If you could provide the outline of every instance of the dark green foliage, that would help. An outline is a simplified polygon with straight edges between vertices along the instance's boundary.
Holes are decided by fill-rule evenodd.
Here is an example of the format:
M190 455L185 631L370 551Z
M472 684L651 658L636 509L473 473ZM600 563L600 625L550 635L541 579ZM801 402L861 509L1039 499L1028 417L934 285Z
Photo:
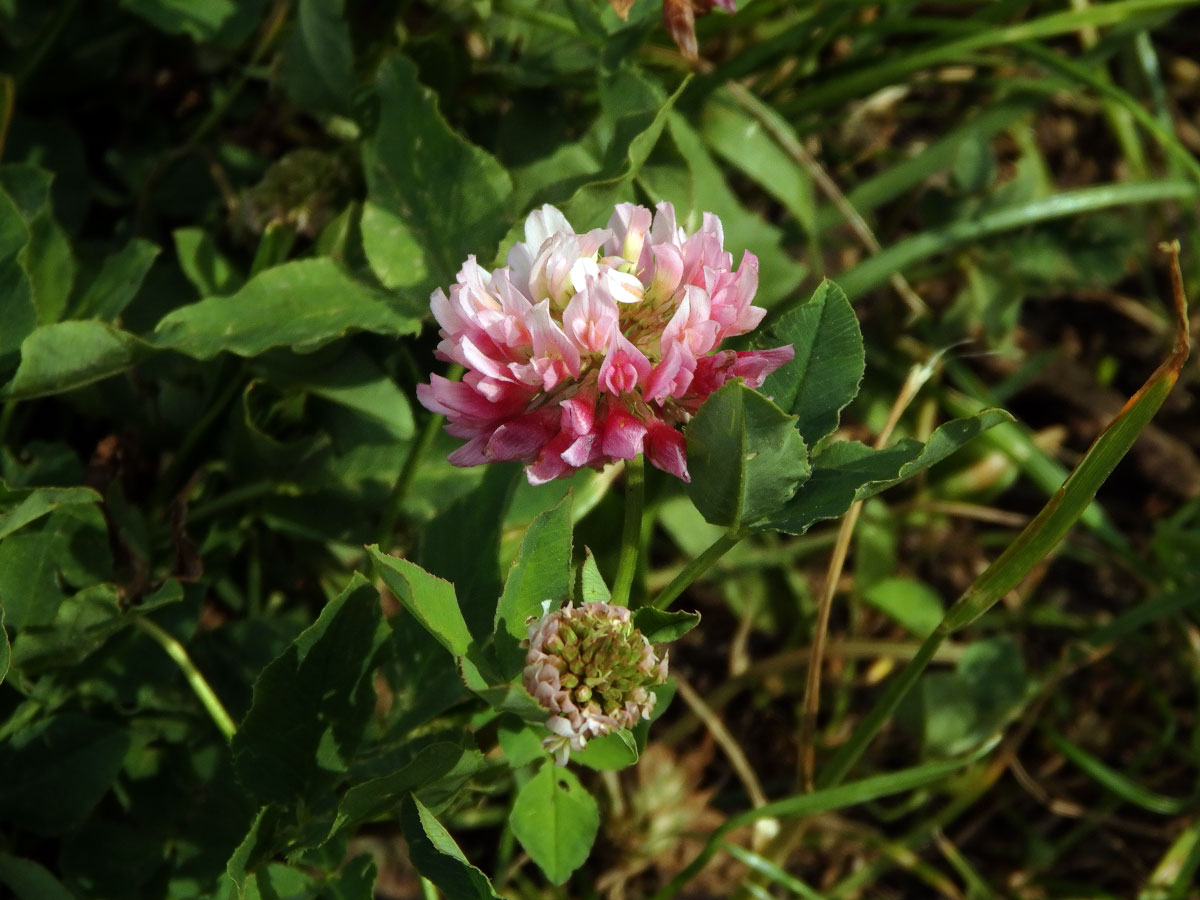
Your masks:
M601 0L354 4L345 0L144 0L58 4L0 1L0 715L0 895L26 900L179 898L364 900L423 875L448 899L619 893L651 897L720 811L732 828L851 808L853 825L777 859L760 839L746 893L889 894L1187 897L1200 862L1195 821L1194 647L1199 550L1193 369L1183 369L1160 432L1149 434L1059 553L944 648L880 738L844 786L792 796L801 673L839 516L868 499L836 594L816 752L818 776L952 602L1057 487L1112 412L1159 361L1167 323L1152 245L1180 236L1189 288L1194 281L1200 169L1186 121L1197 105L1184 0L1091 3L748 2L696 19L703 66L684 63L660 25L661 3L637 0L623 21ZM697 776L698 719L662 684L651 722L593 740L561 771L542 748L547 714L522 687L527 619L563 602L609 601L622 513L621 478L588 473L535 489L513 464L459 470L444 459L457 445L413 398L416 385L446 370L427 302L471 253L489 269L522 232L528 210L553 202L586 232L621 202L672 202L688 231L715 211L734 261L756 254L766 326L738 348L793 345L796 356L755 391L736 381L717 391L688 424L690 486L651 471L633 593L637 628L660 643L740 744L771 804L754 810L720 753ZM1069 821L1004 778L988 786L991 741L1036 712L1039 722L1014 751L1048 796L1087 807ZM881 450L871 445L913 364L931 376ZM664 611L650 605L712 545L719 551ZM1101 387L1102 400L1043 375L1048 360ZM826 175L862 220L850 227ZM709 855L750 827L704 843Z

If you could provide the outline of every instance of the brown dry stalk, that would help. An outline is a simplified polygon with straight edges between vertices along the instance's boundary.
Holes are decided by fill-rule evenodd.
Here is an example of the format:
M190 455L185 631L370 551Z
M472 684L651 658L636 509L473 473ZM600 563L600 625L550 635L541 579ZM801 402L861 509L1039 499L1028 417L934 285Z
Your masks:
M806 791L813 790L815 757L813 745L820 700L820 680L831 608L853 533L862 505L860 501L853 504L842 519L820 599L804 695L800 737L801 783ZM874 444L876 449L883 449L889 439L900 417L932 373L932 366L927 362L911 369Z

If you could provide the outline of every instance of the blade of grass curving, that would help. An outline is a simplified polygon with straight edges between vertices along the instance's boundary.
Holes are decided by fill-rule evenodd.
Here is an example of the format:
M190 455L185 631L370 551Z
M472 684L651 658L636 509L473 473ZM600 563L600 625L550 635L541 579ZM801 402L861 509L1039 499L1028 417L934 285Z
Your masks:
M1189 896L1189 890L1194 884L1194 875L1200 867L1200 819L1195 819L1169 847L1137 896L1137 900L1182 900Z
M1192 178L1200 182L1200 162L1182 143L1171 128L1166 126L1125 90L1094 74L1082 65L1061 56L1036 43L1022 42L1015 45L1018 51L1030 56L1049 68L1058 71L1071 80L1079 82L1119 105L1158 142L1165 152L1191 174Z
M932 173L945 171L951 168L960 149L967 140L990 139L1011 127L1043 103L1044 97L1027 94L991 104L911 157L907 157L854 187L845 195L849 205L865 215L927 181ZM818 231L823 232L839 226L844 218L840 210L827 206L818 212Z
M1069 473L1065 467L1039 446L1021 425L1014 423L1002 423L980 435L981 440L1009 458L1031 481L1049 495L1053 494L1063 482ZM955 360L949 360L945 369L965 394L954 391L943 391L942 402L952 414L959 416L975 414L990 406L1000 406L990 389L967 367ZM1132 549L1122 532L1116 527L1098 502L1093 501L1079 520L1099 538L1131 561L1134 557Z
M1076 32L1082 28L1126 24L1135 16L1173 11L1191 5L1194 0L1121 0L1078 10L1059 12L1007 26L991 28L962 37L941 42L904 54L890 54L883 62L851 71L826 83L809 87L799 92L797 101L783 111L789 118L840 104L852 99L865 96L882 87L895 83L916 72L946 63L957 62L979 50Z
M800 794L745 811L730 818L711 834L700 853L650 900L671 900L708 862L721 848L723 838L732 831L764 818L791 818L812 816L868 802L935 783L984 756L994 745L989 745L970 756L953 760L941 761L882 775L869 777L850 784L835 786L810 793Z
M1194 802L1192 798L1181 799L1160 794L1142 787L1080 747L1055 730L1047 728L1042 732L1052 745L1070 761L1106 790L1123 800L1150 812L1168 816L1179 815L1193 806Z
M916 655L889 684L878 701L822 772L817 786L824 789L839 784L918 679L944 640L985 613L1048 555L1089 506L1095 494L1161 406L1177 380L1190 348L1189 323L1178 258L1179 248L1177 243L1163 249L1169 253L1176 328L1174 345L1169 355L1100 435L1049 502L1004 551L954 603L936 630L927 638Z
M948 249L995 234L1050 220L1078 215L1112 207L1155 203L1173 200L1193 200L1200 195L1200 187L1189 181L1153 181L1098 185L1060 193L1052 196L995 210L976 218L929 230L897 243L870 257L840 276L839 283L852 301L889 279L893 273Z
M911 852L927 844L935 829L945 829L973 806L1008 771L1011 759L1039 718L1038 709L1054 693L1065 678L1101 660L1119 643L1139 630L1200 603L1194 592L1183 589L1164 597L1149 601L1124 612L1082 638L1065 647L1058 661L1042 679L1042 685L1037 694L1031 697L1020 717L1017 729L1006 737L985 768L957 782L954 795L945 807L911 828L895 841L898 847ZM894 857L881 856L858 870L827 892L829 900L860 896L864 886L871 884L898 863ZM1099 805L1091 811L1100 816L1105 815L1105 805ZM1108 797L1109 812L1115 810L1116 802Z
M720 848L753 870L768 877L793 894L806 900L823 900L821 894L769 859L735 844L723 843Z

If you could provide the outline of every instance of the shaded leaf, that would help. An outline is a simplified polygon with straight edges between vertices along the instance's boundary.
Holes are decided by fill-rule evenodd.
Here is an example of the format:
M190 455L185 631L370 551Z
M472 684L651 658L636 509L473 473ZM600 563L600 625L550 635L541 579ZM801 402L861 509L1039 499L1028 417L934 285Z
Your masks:
M2 604L0 607L0 684L2 684L9 671L11 660L11 647L5 625L5 611Z
M600 74L598 86L602 112L580 140L563 144L552 152L514 173L516 208L523 210L548 202L560 205L574 224L581 229L606 222L614 203L629 199L632 179L640 172L658 142L679 91L667 98L660 86L635 69L623 66ZM504 242L506 246L523 239L523 220L514 226Z
M28 230L28 241L19 253L19 262L29 279L38 323L51 323L62 317L75 279L76 263L67 235L54 218L51 199L53 174L35 165L17 164L0 167L0 184L16 204Z
M1025 665L1019 648L1010 637L998 637L974 642L967 649L954 672L931 672L922 677L916 695L923 746L926 754L943 757L957 756L978 747L1003 725L1025 696L1027 681Z
M180 228L173 232L176 254L182 271L201 297L228 294L242 285L243 278L230 261L220 252L212 238L205 230L198 228Z
M368 854L361 854L343 864L337 876L326 883L326 889L331 895L332 900L375 900L375 888L377 869L373 857Z
M258 811L251 823L246 835L232 854L226 864L225 875L230 895L241 900L247 896L247 885L252 873L262 862L270 857L274 849L274 834L280 818L280 809L275 806L265 806Z
M376 699L371 677L388 632L382 620L377 591L358 574L342 594L325 606L316 622L299 635L286 652L267 666L255 681L253 702L231 744L239 780L260 803L311 801L339 782L358 746Z
M410 795L401 806L401 826L408 845L410 858L417 871L440 889L446 897L456 900L499 900L485 874L470 863L444 827L420 801Z
M0 517L0 539L4 538L37 519L65 506L98 503L102 500L100 495L89 487L44 487L12 490L0 483L0 505L7 506L17 500L17 505L6 510Z
M491 633L499 596L503 587L499 558L501 532L504 516L521 469L514 465L493 465L487 467L482 481L477 488L448 506L425 525L421 532L417 562L429 573L453 582L458 604L471 633L482 639Z
M281 81L285 90L296 103L308 109L346 114L350 112L352 91L354 87L353 54L349 29L344 17L343 0L300 0L293 28L284 48Z
M863 591L863 600L887 615L918 637L925 638L941 623L944 613L941 597L925 582L910 578L894 577L876 581Z
M8 888L15 900L76 900L75 896L43 866L33 860L16 857L5 853L0 853L0 883Z
M0 819L40 835L60 835L78 827L108 791L120 768L129 744L129 734L114 726L72 712L44 719L22 729L0 747L0 770L7 774L0 782Z
M453 585L429 573L410 561L384 554L377 545L371 545L368 549L381 578L404 607L448 650L457 657L465 656L472 643L472 639L458 604Z
M936 429L926 444L907 438L886 449L876 450L858 442L846 441L831 444L813 460L812 475L782 511L770 518L762 527L797 534L802 533L816 521L842 516L854 502L874 495L940 462L986 429L1011 420L1011 416L1002 410L990 409L971 416L953 420Z
M80 318L96 317L108 322L114 321L135 297L152 265L160 252L160 248L152 242L139 238L133 238L120 250L107 257L74 307L73 316Z
M821 283L808 302L788 312L772 325L761 340L760 346L793 345L795 358L767 377L761 389L783 409L798 416L796 427L808 446L814 446L837 428L841 411L857 395L865 367L863 341L857 318L844 292L835 284L827 280Z
M25 338L21 346L21 359L13 379L3 390L3 396L13 399L26 399L65 392L110 377L126 369L147 353L148 348L136 337L102 321L92 319L67 321L40 326Z
M5 358L16 351L25 337L36 328L38 319L31 281L20 261L20 253L30 240L29 231L16 205L6 192L0 190L0 365L4 364Z
M350 788L341 801L332 831L348 831L373 818L398 809L401 803L409 793L435 781L451 772L465 753L464 748L448 741L438 741L425 747L406 765L394 773L365 781Z
M585 547L585 557L579 568L578 573L575 595L579 603L594 602L611 602L611 592L604 580L599 570L591 550Z
M541 739L535 731L535 727L512 715L507 715L502 718L497 732L499 744L510 766L515 770L545 757L546 751L541 745Z
M291 347L301 352L310 351L353 330L363 330L391 336L415 333L419 328L419 321L392 308L384 295L349 276L338 264L326 258L292 261L261 272L236 293L222 297L211 297L172 311L161 320L148 340L157 348L172 349L203 360L225 351L244 356L256 356L273 347Z
M787 414L764 396L748 388L739 380L727 384L708 397L686 429L688 466L692 477L688 494L708 522L735 530L751 525L776 512L786 503L809 474L806 446L795 428L796 417Z
M162 31L175 34L186 34L198 42L206 42L212 40L226 23L237 13L237 0L121 0L122 7L140 16Z
M509 819L513 834L554 885L564 884L572 872L586 860L598 830L599 812L595 801L570 770L547 763L518 792Z
M796 165L758 119L727 96L716 91L704 106L700 122L700 131L703 138L724 160L744 173L782 204L808 234L816 234L816 206L811 180L801 167Z
M654 643L674 641L690 631L700 623L701 617L698 612L674 611L665 611L650 607L644 607L633 612L633 623L650 642Z

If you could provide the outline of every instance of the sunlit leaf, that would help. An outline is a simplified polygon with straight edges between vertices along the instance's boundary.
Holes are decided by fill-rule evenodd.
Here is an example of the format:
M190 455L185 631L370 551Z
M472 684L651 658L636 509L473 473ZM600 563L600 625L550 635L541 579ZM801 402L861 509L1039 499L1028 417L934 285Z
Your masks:
M156 347L175 350L200 359L208 359L223 351L243 356L256 356L273 347L291 347L301 352L314 349L351 331L362 330L393 336L413 333L419 329L419 320L396 310L383 294L354 279L330 259L313 259L290 262L265 270L231 296L210 297L165 315L148 339Z
M510 568L503 592L496 607L494 623L496 646L502 667L502 676L514 677L524 664L525 653L519 643L528 637L527 619L542 615L544 601L549 600L551 609L558 608L569 596L571 581L570 573L571 553L571 497L569 493L566 498L534 519L526 531L517 557Z
M504 168L488 153L457 135L443 119L432 92L418 82L415 65L399 54L381 66L376 84L381 106L376 133L364 144L363 163L368 185L368 198L362 221L364 249L378 278L390 288L411 288L419 295L435 284L449 284L464 259L472 252L485 260L507 228L506 206L512 183Z
M509 819L514 835L553 884L564 884L572 872L586 860L599 827L599 812L595 801L570 771L547 762L518 792Z

